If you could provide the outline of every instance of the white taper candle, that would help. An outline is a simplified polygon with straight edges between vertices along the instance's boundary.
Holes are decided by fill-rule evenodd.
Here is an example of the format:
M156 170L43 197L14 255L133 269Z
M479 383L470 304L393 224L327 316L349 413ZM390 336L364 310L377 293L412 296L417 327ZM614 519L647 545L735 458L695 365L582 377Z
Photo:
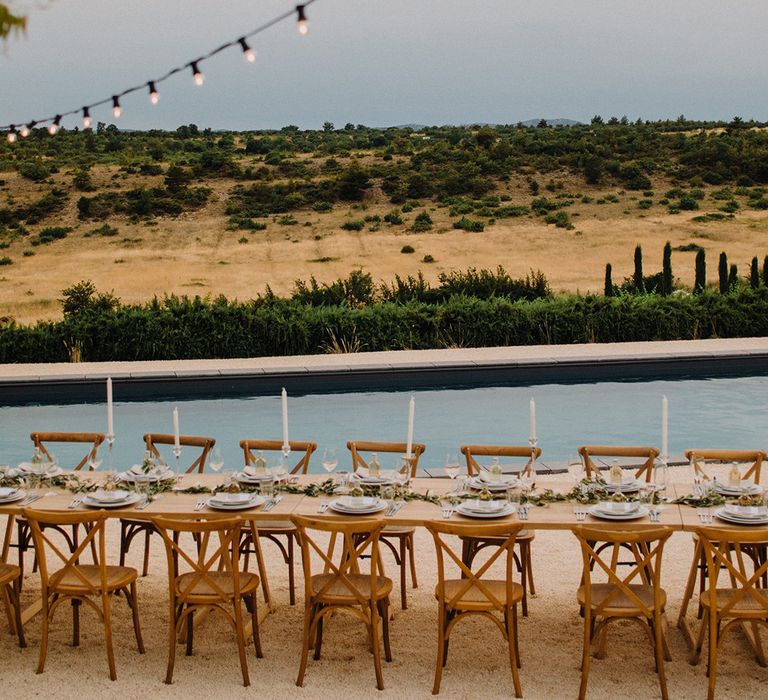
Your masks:
M666 396L662 396L662 458L666 460L669 456L668 431L669 433L668 418L668 400Z
M174 406L173 413L173 419L174 441L174 448L179 451L180 448L180 438L179 421L179 417L178 408Z
M406 456L410 458L412 454L414 426L415 408L415 399L412 395L409 402L408 422Z
M281 397L282 421L283 449L289 449L288 417L287 393L285 388L282 388Z
M113 404L112 381L111 377L107 377L107 427L109 436L114 436L113 411Z
M534 398L531 398L529 404L530 433L529 439L532 443L537 440L536 427L536 407Z

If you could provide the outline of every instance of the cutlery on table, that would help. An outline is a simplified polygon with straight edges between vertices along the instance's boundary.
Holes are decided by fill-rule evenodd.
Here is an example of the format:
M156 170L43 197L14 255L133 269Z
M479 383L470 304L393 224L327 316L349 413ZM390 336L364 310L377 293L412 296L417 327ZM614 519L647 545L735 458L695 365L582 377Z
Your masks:
M80 497L76 497L71 501L67 507L69 508L67 509L76 509L82 502L82 498Z
M145 497L136 507L137 510L142 510L146 508L149 505L150 501L149 497Z
M27 506L36 501L40 499L42 496L38 494L32 494L34 495L27 496L20 504L21 507Z
M194 511L200 511L205 507L207 502L206 499L199 499L194 508Z
M322 500L318 509L318 513L322 513L326 512L329 507L330 503L327 501L323 500L323 502Z

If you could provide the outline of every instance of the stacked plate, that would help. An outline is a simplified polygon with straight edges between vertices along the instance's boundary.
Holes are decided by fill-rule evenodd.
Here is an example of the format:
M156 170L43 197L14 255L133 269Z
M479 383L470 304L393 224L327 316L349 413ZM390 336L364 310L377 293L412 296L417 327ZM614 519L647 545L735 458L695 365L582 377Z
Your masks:
M646 482L638 479L633 478L629 480L624 480L619 484L611 483L607 482L603 487L606 491L613 493L617 492L624 493L634 493L643 488L647 488L651 485Z
M262 496L257 494L243 493L222 493L215 493L207 502L208 507L217 510L240 510L253 508L263 504L266 499Z
M287 472L284 476L276 477L274 473L268 468L264 473L257 473L252 467L247 467L241 472L236 472L234 475L235 480L241 483L253 485L271 481L280 481L288 478Z
M738 485L731 485L715 480L712 484L713 490L722 495L730 496L751 495L755 495L762 492L762 488L750 481L743 481Z
M356 482L364 485L375 486L388 485L396 483L395 470L382 470L378 476L372 476L365 470L360 469L353 474L350 478L350 482Z
M504 517L514 512L514 507L510 504L504 501L496 500L483 501L478 499L471 499L463 502L457 506L456 512L466 517L486 519Z
M12 503L21 500L26 496L26 492L20 489L9 487L2 487L0 490L0 503Z
M519 481L517 477L509 475L503 475L498 479L492 479L491 475L485 472L479 474L468 479L467 483L471 488L480 490L487 489L490 491L505 491L517 485Z
M99 490L83 497L83 505L95 508L122 508L137 503L142 497L138 494L123 490L115 490L111 491Z
M344 496L331 501L329 507L333 510L342 514L357 515L364 515L378 513L388 507L388 502L378 497L366 497Z
M638 519L647 516L649 511L647 507L635 502L612 502L601 502L593 506L589 511L592 516L600 519L621 521Z
M19 476L32 475L32 474L50 477L58 476L64 472L59 466L55 464L51 466L42 463L36 464L26 462L18 465L16 472Z
M768 509L764 506L749 506L727 505L715 511L715 515L719 519L729 523L747 525L763 525L768 524Z
M171 480L175 478L175 473L171 469L164 465L159 468L155 468L145 473L140 465L135 465L128 470L118 474L119 479L128 483L136 483L137 480L152 483L156 483L162 481Z

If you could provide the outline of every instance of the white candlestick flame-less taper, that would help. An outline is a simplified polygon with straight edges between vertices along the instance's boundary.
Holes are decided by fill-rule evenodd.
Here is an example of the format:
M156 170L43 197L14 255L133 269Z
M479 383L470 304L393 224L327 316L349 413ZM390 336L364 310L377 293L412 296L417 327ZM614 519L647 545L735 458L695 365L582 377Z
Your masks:
M536 407L534 398L531 398L529 404L529 418L530 426L529 437L529 441L533 446L537 442L536 423Z
M287 393L285 388L282 388L281 397L282 425L282 442L283 440L282 449L283 453L287 456L290 451L288 424L288 412Z
M414 429L415 407L415 397L412 395L409 401L408 420L407 436L406 457L410 459L413 455L413 439Z

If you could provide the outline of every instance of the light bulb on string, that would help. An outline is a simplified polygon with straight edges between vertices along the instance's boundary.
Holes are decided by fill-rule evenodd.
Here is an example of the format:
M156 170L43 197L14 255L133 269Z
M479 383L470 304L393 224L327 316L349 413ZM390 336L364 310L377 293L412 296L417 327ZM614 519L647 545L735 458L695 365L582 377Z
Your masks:
M59 129L61 120L61 116L57 114L52 123L49 125L48 130L50 135L56 135Z
M203 86L204 81L204 77L199 69L197 61L194 61L189 64L192 72L194 81L197 86Z
M159 94L156 88L154 81L149 81L147 84L149 90L150 100L151 104L156 105L159 101Z
M15 126L16 125L11 124L7 135L7 139L9 143L14 143L17 139L17 132Z
M92 122L90 114L88 107L83 107L83 129L87 129L91 127Z
M237 40L242 48L245 59L250 63L254 63L256 60L256 54L254 50L248 45L244 37Z
M116 118L120 118L122 111L118 96L112 96L113 108L113 116Z
M26 138L29 136L31 129L35 126L36 122L33 121L24 125L20 128L19 132L22 138Z
M307 35L308 31L308 24L305 12L305 5L296 5L297 18L298 26L298 30L301 35Z

